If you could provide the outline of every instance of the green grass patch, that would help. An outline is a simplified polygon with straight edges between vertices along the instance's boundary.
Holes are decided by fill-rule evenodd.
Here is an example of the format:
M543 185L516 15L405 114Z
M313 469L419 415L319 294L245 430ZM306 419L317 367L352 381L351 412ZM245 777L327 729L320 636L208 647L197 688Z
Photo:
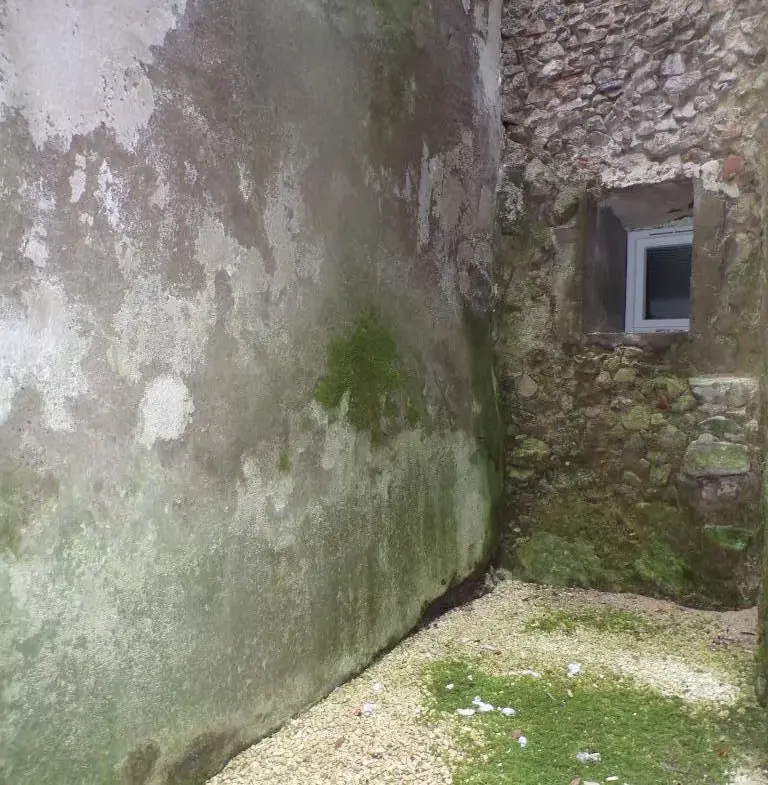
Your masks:
M727 785L729 772L762 744L764 749L768 724L757 708L732 709L727 717L720 716L723 707L708 704L696 708L677 698L663 696L625 680L591 678L588 673L571 680L561 673L545 672L539 680L528 676L501 677L484 675L465 663L443 662L430 666L428 684L437 709L455 715L458 708L471 708L476 696L496 707L514 707L517 716L507 717L496 711L456 719L480 732L482 744L476 745L462 733L456 734L468 757L455 769L454 785L566 785L579 775L585 781L604 783L608 777L618 777L618 785ZM584 764L576 759L579 752L600 752L600 762ZM528 743L522 748L513 734L523 731Z
M656 634L662 630L662 625L637 613L608 606L568 610L564 609L554 609L538 614L526 622L525 631L537 632L574 634L578 629L585 629L629 635L636 637L646 637Z

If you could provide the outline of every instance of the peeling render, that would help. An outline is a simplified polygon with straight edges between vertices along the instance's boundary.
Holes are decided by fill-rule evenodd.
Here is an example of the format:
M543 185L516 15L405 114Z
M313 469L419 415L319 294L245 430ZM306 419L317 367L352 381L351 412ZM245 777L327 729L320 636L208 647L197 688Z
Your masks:
M9 417L16 394L27 385L36 388L42 399L44 425L54 431L73 430L74 422L69 407L70 402L87 391L88 384L80 365L88 350L90 342L84 333L82 317L78 319L72 306L68 304L64 290L52 282L42 281L34 287L22 292L17 301L5 296L0 301L0 374L2 381L0 392L0 421L5 422Z
M51 140L64 151L76 134L87 134L104 124L113 129L121 144L130 147L135 144L141 131L145 129L154 109L153 88L142 67L143 62L151 61L151 48L161 43L186 8L186 0L142 0L129 4L95 3L83 0L62 4L54 0L41 0L31 4L22 0L8 0L4 6L3 24L0 34L4 65L0 93L0 105L22 111L38 149Z

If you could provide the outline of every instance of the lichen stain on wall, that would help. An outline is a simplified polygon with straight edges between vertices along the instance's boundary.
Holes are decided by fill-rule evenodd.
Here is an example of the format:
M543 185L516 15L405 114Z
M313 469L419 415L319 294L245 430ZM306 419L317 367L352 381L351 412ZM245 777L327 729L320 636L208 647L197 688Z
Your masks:
M194 411L194 405L191 394L181 378L168 375L155 377L146 387L140 405L138 440L143 446L150 448L157 440L166 441L181 439Z
M43 415L46 426L56 431L71 431L76 426L70 409L71 402L88 391L88 383L80 364L88 352L90 341L87 328L82 324L88 322L87 310L71 304L62 288L54 282L42 281L21 293L20 302L6 296L0 299L0 400L0 423L5 422L10 414L15 396L20 389L29 386L39 390L43 403Z
M194 299L179 297L164 288L159 275L137 277L125 293L123 303L113 320L111 359L117 374L137 383L146 367L158 367L177 374L188 375L204 361L209 332L215 313L213 298L213 279L205 291L197 294Z

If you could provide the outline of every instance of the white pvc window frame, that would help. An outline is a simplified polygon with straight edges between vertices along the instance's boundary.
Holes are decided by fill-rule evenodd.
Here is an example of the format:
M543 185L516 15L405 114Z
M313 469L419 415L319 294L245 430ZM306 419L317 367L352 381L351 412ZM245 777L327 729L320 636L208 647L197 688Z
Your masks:
M646 319L645 314L646 290L646 252L648 248L673 247L693 244L693 229L691 224L677 227L663 227L655 229L632 231L628 233L627 258L627 275L625 332L658 332L667 331L684 332L690 329L690 319Z

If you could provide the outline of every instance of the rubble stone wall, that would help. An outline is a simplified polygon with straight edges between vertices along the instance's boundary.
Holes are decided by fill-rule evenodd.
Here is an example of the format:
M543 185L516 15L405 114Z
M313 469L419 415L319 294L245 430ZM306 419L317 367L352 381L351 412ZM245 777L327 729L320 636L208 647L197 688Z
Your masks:
M763 303L764 271L761 234L760 128L766 123L768 12L756 1L697 0L686 2L528 2L506 0L502 28L504 167L499 195L498 290L500 305L497 332L507 457L505 559L519 575L541 581L643 591L713 608L752 604L758 594L760 542L760 371L764 356ZM694 251L690 332L648 335L593 332L589 270L591 215L611 197L633 186L689 182L693 195Z

